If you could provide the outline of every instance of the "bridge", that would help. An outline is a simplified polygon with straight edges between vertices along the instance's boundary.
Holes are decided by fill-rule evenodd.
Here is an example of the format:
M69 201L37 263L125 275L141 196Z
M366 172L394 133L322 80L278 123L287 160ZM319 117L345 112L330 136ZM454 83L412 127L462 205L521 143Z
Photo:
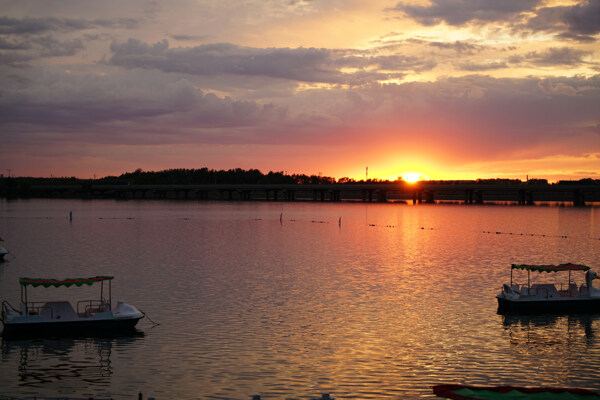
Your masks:
M228 184L184 185L104 184L87 182L81 185L44 185L32 186L29 190L30 197L89 198L144 199L176 199L262 201L330 201L394 202L401 201L416 204L425 203L456 202L468 204L483 204L487 202L501 202L528 205L538 202L551 202L570 203L576 206L583 206L589 203L600 202L600 184L539 184L517 183L498 184L482 183L450 183L420 182L412 184L403 182L397 183L347 183L325 184Z

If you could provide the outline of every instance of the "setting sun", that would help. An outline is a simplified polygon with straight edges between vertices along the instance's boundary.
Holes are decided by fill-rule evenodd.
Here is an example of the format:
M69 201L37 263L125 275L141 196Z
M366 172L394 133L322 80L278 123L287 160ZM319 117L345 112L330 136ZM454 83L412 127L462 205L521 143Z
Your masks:
M414 183L426 179L423 175L423 174L416 172L407 172L402 175L403 180L409 183Z

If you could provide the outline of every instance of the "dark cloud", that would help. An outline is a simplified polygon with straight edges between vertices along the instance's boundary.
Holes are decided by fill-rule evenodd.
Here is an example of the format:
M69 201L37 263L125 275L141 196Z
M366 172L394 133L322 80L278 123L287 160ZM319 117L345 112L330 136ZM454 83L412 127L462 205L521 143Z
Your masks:
M12 87L0 90L0 131L13 133L4 137L6 143L33 140L40 141L39 135L42 131L44 139L51 141L60 138L71 141L118 144L123 143L132 144L136 141L168 143L175 141L211 142L217 140L210 135L192 136L191 132L200 130L221 129L254 128L268 122L275 123L285 112L285 108L255 102L222 97L197 89L188 80L181 79L166 83L159 79L142 87L130 77L140 73L117 79L110 76L91 79L87 77L52 76L45 82L36 82L37 87L29 80L16 81ZM186 133L187 137L180 137L181 133Z
M443 22L449 25L458 26L472 21L485 22L499 21L503 22L507 21L522 13L534 10L541 0L504 0L500 1L478 0L431 0L429 5L424 6L399 3L388 11L400 12L424 25L435 25Z
M4 51L0 60L0 64L17 68L24 68L29 67L32 61L44 57L59 57L72 56L83 50L86 42L100 39L103 35L94 32L82 34L82 38L68 39L61 38L60 34L75 32L99 28L103 29L110 28L133 28L138 25L138 21L133 19L123 19L109 20L99 19L93 20L66 18L35 18L27 17L19 19L0 16L0 50Z
M457 64L461 70L473 72L477 72L484 71L501 69L508 68L508 64L504 62L477 63L469 62L462 62Z
M451 149L458 156L467 156L474 151L489 159L501 157L507 153L533 151L539 147L551 148L559 154L580 154L600 150L597 139L585 134L586 130L581 127L598 124L600 120L596 108L600 101L600 75L590 78L550 78L542 80L535 78L512 79L508 78L500 79L477 75L458 78L441 79L435 82L411 83L389 88L389 115L393 115L393 120L387 119L387 123L393 123L397 133L407 146L424 142L433 143L440 149ZM412 132L419 132L418 138L412 136ZM365 119L364 114L357 117ZM458 148L455 143L462 143Z
M0 58L0 65L5 65L17 68L22 68L29 67L29 63L36 59L47 57L59 57L72 56L84 49L84 41L78 38L74 39L62 41L48 35L43 36L36 36L29 38L17 43L17 42L4 41L0 37L0 50L6 50Z
M589 42L593 42L597 40L597 38L593 36L589 35L583 35L575 34L568 32L564 32L556 36L560 39L562 39L568 41L583 42L581 43Z
M37 18L27 17L19 19L4 16L0 18L0 35L43 34L49 32L66 32L83 30L95 28L118 28L131 29L135 28L139 25L139 21L135 19L123 18L119 18L114 20L102 19L90 20L82 19L49 17L45 18Z
M431 48L435 50L446 51L451 51L461 55L468 55L481 52L489 48L489 46L478 44L471 41L463 41L459 40L446 42L434 40L427 40L420 38L406 38L408 39L396 40L376 40L371 42L377 44L377 51L392 53L401 53L407 49L418 48L425 50L425 48Z
M560 48L549 48L545 50L527 53L524 58L536 65L543 66L576 66L585 63L583 57L591 53L585 51L573 49L568 47L564 47Z
M181 41L193 41L202 40L206 38L206 36L202 35L197 35L177 34L173 34L169 36L174 40Z
M481 50L482 46L469 43L464 41L446 42L439 42L429 42L429 46L442 49L450 49L455 51L461 54L472 54Z
M517 31L524 30L536 32L542 31L556 33L559 38L576 41L587 42L596 40L595 36L600 32L600 1L595 0L585 1L572 6L544 7L536 8L544 2L540 0L507 0L499 1L477 0L432 0L429 5L424 6L400 3L388 11L401 13L424 25L436 25L442 23L454 26L463 25L470 22L486 23L491 22L504 22L514 27Z
M513 55L508 58L508 62L515 66L535 66L550 67L554 66L565 67L565 66L576 67L585 64L591 64L584 59L591 54L590 52L567 47L551 47L543 50L530 52L523 55Z
M148 147L165 145L179 156L175 162L184 162L184 153L194 153L188 162L209 157L220 157L219 149L227 148L225 157L233 153L247 154L253 146L267 145L268 155L288 159L297 156L299 146L321 151L332 148L338 158L341 151L351 157L354 152L363 151L376 143L385 145L377 151L383 157L390 152L400 158L424 151L439 162L457 164L500 161L568 155L578 157L599 152L597 106L600 102L600 77L499 79L476 75L458 78L443 78L430 82L416 82L345 89L314 90L299 92L291 99L282 99L290 106L239 100L197 90L197 83L171 77L169 82L161 72L137 70L105 75L97 78L64 76L60 80L42 81L33 73L37 81L0 88L0 139L5 157L34 152L46 153L52 158L68 149L76 149L70 158L81 162L102 152L107 160L120 153L127 159L136 159L142 145ZM305 164L315 159L313 150L301 155ZM150 163L156 163L158 155L153 155Z
M578 4L571 7L565 7L560 19L568 26L568 32L572 34L581 35L595 35L600 33L600 2L596 0L592 0L582 5Z
M9 66L15 68L22 68L27 67L29 62L33 59L31 56L19 53L11 52L0 52L0 65Z
M28 44L29 43L14 41L16 40L8 40L1 37L0 38L0 50L26 50L30 48L32 47Z
M71 56L76 54L84 48L83 40L79 39L75 39L64 41L60 41L50 36L43 36L45 37L38 38L34 40L37 46L41 49L38 55L41 57L54 57Z
M378 80L384 80L401 75L406 71L421 71L433 68L436 64L430 59L397 55L373 55L368 52L314 48L257 48L243 47L227 43L209 44L192 47L169 48L169 43L165 40L151 45L135 39L131 39L123 43L113 43L110 48L113 53L110 64L131 68L155 69L165 72L175 72L196 75L221 75L226 74L248 76L259 76L306 82L358 85ZM359 69L354 72L341 72L343 68ZM378 72L384 70L389 72Z
M594 35L600 33L600 2L596 0L592 0L582 5L576 5L567 9L562 16L562 20L567 24L569 33L584 35Z
M541 88L544 93L552 95L563 95L574 96L578 94L578 90L567 82L562 82L559 80L548 79L541 80L538 84L539 88Z
M64 141L132 145L140 141L156 144L185 143L236 144L336 144L352 139L360 147L362 137L408 149L424 142L460 157L473 153L492 159L512 151L524 152L541 144L574 152L599 148L584 135L590 131L587 127L600 125L596 106L600 103L600 77L499 79L476 75L458 78L446 78L431 82L416 82L394 85L380 85L351 89L314 90L298 93L284 103L249 101L214 95L198 89L195 83L182 79L165 80L165 76L155 71L131 71L118 78L109 74L95 79L80 77L78 81L69 76L45 82L15 82L14 87L0 90L0 131L3 142L40 144L42 140L50 143L59 138Z
M536 32L549 32L556 33L559 38L584 42L597 40L594 36L600 33L600 1L594 0L571 6L549 7L544 7L537 10L534 16L527 20L526 24L516 26L520 29L525 29Z

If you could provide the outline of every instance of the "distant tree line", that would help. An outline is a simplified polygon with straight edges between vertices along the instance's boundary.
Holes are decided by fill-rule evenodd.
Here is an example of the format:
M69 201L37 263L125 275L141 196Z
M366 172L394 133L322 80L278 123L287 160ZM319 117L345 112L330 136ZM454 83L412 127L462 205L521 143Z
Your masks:
M224 170L217 170L205 168L198 169L170 169L159 171L145 171L138 169L133 172L121 174L119 177L111 176L96 180L103 183L152 184L254 184L305 184L336 183L336 178L315 175L295 174L290 175L283 172L276 172L270 171L266 175L257 169L246 170L239 168Z
M117 176L109 176L97 179L81 179L74 177L52 177L48 178L34 177L5 177L0 174L0 197L28 197L31 187L45 185L80 185L85 189L90 189L92 184L146 185L191 185L214 184L321 184L344 183L390 183L389 180L372 179L357 181L351 178L345 177L338 179L331 177L318 175L290 174L270 171L265 174L257 169L246 170L239 168L224 170L217 170L205 168L195 169L169 169L158 171L144 171L139 168L132 172L127 172Z
M121 174L119 177L111 176L95 180L99 183L116 184L212 184L322 184L345 183L364 183L364 180L358 181L348 177L337 179L328 176L299 174L290 174L280 171L276 172L270 171L265 174L257 169L246 170L239 168L224 170L217 170L205 168L198 169L170 169L158 171L145 171L138 169L133 172ZM368 183L390 183L390 180L368 179Z
M270 171L265 174L257 169L246 170L239 168L224 170L205 169L169 169L158 171L144 171L140 168L132 172L127 172L117 176L109 176L97 179L81 179L74 177L52 177L48 178L30 177L5 177L0 174L0 197L28 197L30 188L39 185L81 185L84 190L91 188L91 184L152 185L191 185L214 184L322 184L383 183L402 182L401 177L393 181L376 179L360 180L344 177L337 179L327 176L299 174L290 174ZM478 180L444 181L428 181L432 183L444 183L513 184L524 183L518 179L476 179ZM587 178L576 181L559 181L558 184L600 184L600 180ZM546 179L531 179L525 183L532 184L548 184Z

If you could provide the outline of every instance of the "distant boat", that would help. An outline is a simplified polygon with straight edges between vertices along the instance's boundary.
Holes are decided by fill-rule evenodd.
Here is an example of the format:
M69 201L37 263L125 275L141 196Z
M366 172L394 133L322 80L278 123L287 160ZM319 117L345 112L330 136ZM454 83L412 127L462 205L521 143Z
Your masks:
M8 251L4 248L1 246L0 247L0 261L3 260L5 255L8 254ZM5 240L0 237L0 242L3 241Z
M491 400L512 399L533 400L537 399L552 400L595 400L600 399L600 395L596 392L584 389L556 388L547 387L535 388L507 386L483 387L451 384L433 386L433 392L439 397L458 400Z
M2 322L4 326L3 335L15 337L26 336L81 335L109 334L132 331L139 320L144 317L143 313L134 307L121 301L113 309L111 297L111 286L112 276L97 276L88 278L63 279L65 280L20 278L21 292L21 302L20 309L16 309L5 300L2 304ZM71 303L67 301L28 302L27 286L62 287L89 285L100 283L101 289L99 298L94 300L82 300L77 302L75 309ZM108 298L104 298L104 282L108 282Z
M511 279L510 284L504 284L502 290L497 296L499 312L568 312L578 313L585 312L600 312L600 291L592 286L592 281L597 278L596 273L587 266L578 264L567 263L558 265L525 265L511 264ZM568 272L568 281L558 289L554 284L548 283L531 284L530 272ZM513 269L527 270L527 284L520 285L513 283ZM578 287L576 283L571 280L571 275L573 271L585 272L585 282Z

